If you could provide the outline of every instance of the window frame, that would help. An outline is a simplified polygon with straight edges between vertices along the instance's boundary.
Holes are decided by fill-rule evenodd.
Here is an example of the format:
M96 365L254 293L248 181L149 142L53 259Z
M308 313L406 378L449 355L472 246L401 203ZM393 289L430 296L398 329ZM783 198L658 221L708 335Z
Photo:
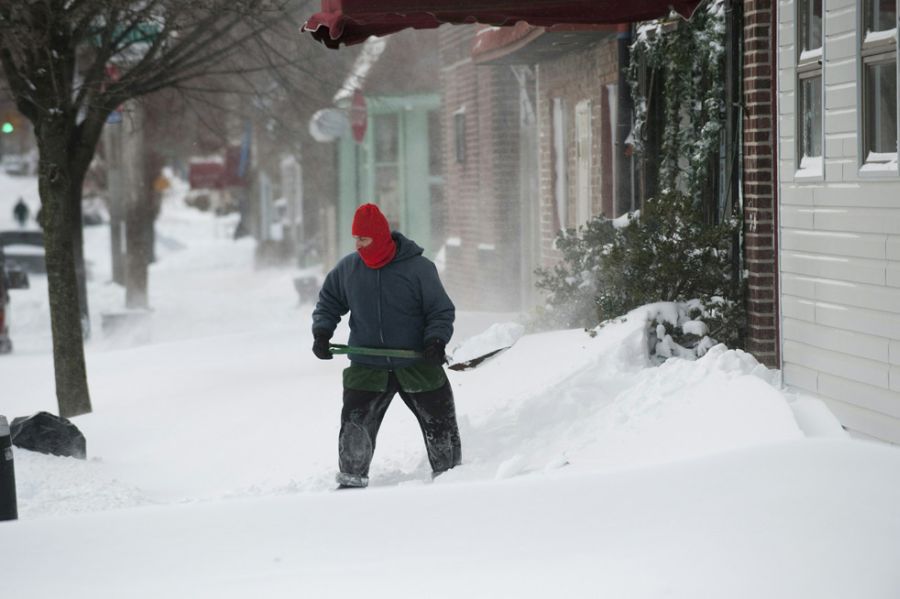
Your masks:
M453 113L454 156L456 165L465 165L467 157L466 138L466 133L467 123L465 107L464 106Z
M795 178L803 180L820 180L824 179L825 137L825 103L824 72L823 66L825 55L825 0L819 0L822 4L821 29L819 35L822 44L817 48L813 48L810 55L803 58L805 37L801 16L804 8L808 8L814 0L794 0L795 18L795 92L794 96L795 116L794 130L795 138ZM804 136L803 126L802 85L804 81L818 77L819 81L820 114L819 123L819 134L821 141L821 153L818 168L804 167L802 160Z
M900 146L900 38L900 0L895 0L895 20L894 37L867 42L867 6L873 0L862 0L857 3L857 101L858 111L857 122L858 140L857 147L859 176L866 178L887 178L894 179L900 176L900 147L897 148L895 160L886 162L868 161L869 145L867 126L867 67L870 65L893 61L896 79L895 118L896 131L895 136ZM887 167L893 162L897 165L892 169Z
M551 117L552 135L551 142L553 165L553 195L555 206L556 216L559 222L559 230L565 231L569 228L568 224L569 214L568 206L569 200L569 189L568 158L569 145L567 103L564 97L556 96L551 99Z
M575 227L584 226L593 216L593 197L594 193L592 177L594 171L593 140L593 103L589 97L576 103L574 119L575 155Z

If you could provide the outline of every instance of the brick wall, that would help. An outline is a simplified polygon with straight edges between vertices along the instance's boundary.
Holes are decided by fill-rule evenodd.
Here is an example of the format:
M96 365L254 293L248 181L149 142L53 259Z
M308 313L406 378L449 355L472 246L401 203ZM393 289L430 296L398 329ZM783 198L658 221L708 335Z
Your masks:
M443 279L452 297L460 308L506 311L519 309L519 273L518 262L521 251L517 226L519 221L518 106L518 86L509 66L477 66L470 60L475 27L459 26L439 30L443 108L446 208L447 264ZM457 114L465 115L464 145L465 160L457 161L455 123Z
M771 367L780 367L779 344L778 295L776 153L776 106L774 94L775 51L775 7L772 0L747 0L744 4L744 38L743 99L745 109L743 125L743 172L745 265L749 275L747 348L757 359Z
M602 214L613 217L613 166L609 142L615 123L610 123L607 85L618 81L616 36L610 36L583 50L570 53L553 60L541 62L538 66L538 104L540 192L541 202L540 250L542 266L550 266L560 259L560 255L553 245L559 226L572 227L583 224L575 222L576 173L575 106L579 102L586 99L591 101L592 154L591 211L593 215ZM566 118L568 202L566 223L558 223L554 186L553 98L562 98L565 106Z

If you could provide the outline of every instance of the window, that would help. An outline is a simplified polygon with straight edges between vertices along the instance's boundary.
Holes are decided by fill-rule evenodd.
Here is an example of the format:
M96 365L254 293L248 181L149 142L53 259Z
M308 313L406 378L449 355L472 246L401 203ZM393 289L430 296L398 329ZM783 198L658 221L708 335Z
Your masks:
M567 172L568 148L566 130L567 125L565 111L565 104L562 98L557 97L552 99L552 116L553 138L552 138L554 161L553 175L554 179L554 196L556 207L556 221L557 229L564 229L568 227L568 181Z
M465 163L466 157L466 129L465 112L463 108L454 113L454 127L455 155L456 161L459 165Z
M375 197L392 228L401 228L404 211L400 186L400 123L397 113L373 115L374 138Z
M822 164L823 150L822 47L823 34L822 27L822 0L797 0L797 15L799 51L797 62L797 149L798 175L806 175L821 176L823 169Z
M592 177L593 173L592 138L592 105L590 100L584 100L577 103L575 108L576 166L576 183L575 187L576 199L576 227L584 225L592 216Z
M897 172L898 142L897 46L897 0L864 0L862 4L863 33L861 43L862 145L861 161L864 171L878 171Z

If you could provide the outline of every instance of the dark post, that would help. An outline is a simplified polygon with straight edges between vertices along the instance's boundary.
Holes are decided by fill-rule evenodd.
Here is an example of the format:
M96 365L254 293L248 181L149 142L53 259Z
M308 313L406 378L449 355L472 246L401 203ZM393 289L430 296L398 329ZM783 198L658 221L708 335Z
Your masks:
M0 521L18 519L14 467L12 447L10 430L7 420L4 416L0 416Z
M633 210L638 207L633 196L633 182L632 159L625 155L626 140L631 132L633 120L632 94L628 83L627 74L630 62L630 46L632 42L631 30L630 26L620 26L617 35L618 80L617 85L617 115L615 127L615 142L616 154L614 162L616 188L615 192L616 204L614 215L618 216Z

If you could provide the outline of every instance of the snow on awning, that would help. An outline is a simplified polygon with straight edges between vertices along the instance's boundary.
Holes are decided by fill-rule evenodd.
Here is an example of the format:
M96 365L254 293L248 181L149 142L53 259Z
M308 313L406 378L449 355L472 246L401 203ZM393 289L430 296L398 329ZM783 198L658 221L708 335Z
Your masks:
M511 26L523 20L533 26L612 24L633 22L658 18L673 10L688 17L700 2L695 0L473 0L466 2L455 0L322 0L322 10L308 19L303 29L330 48L359 43L372 36L382 36L409 28L422 29L435 28L445 23L460 24L480 23L495 26Z

